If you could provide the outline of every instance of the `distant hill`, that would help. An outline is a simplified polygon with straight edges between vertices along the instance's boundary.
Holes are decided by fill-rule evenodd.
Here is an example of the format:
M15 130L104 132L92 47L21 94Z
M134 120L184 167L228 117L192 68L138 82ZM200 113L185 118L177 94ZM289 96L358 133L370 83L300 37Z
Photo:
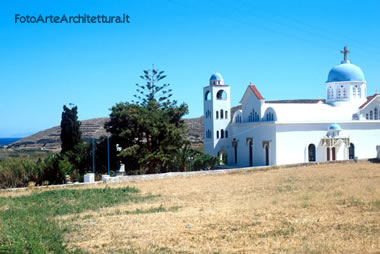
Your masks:
M9 145L8 148L17 150L22 149L30 149L55 151L60 150L61 145L60 142L60 126L56 126L37 133L28 137L21 139ZM93 118L95 119L83 120L81 126L82 138L86 141L92 138L98 139L102 136L106 136L108 134L104 128L104 125L108 118ZM189 118L184 120L188 127L186 137L191 140L193 144L198 145L203 144L204 137L203 124L203 116L196 118ZM288 100L266 101L269 103L316 103L321 100L309 99L303 99L301 100ZM236 111L241 109L241 105L231 108L230 120Z
M21 150L21 149L40 150L58 151L61 147L60 136L60 126L57 126L44 130L30 136L21 139L9 145L8 144L8 149ZM92 138L98 139L102 136L106 136L108 134L104 128L104 125L108 118L93 118L95 119L83 120L81 125L82 139L86 141ZM196 118L184 119L188 127L188 129L186 137L190 139L193 144L203 144L203 117Z

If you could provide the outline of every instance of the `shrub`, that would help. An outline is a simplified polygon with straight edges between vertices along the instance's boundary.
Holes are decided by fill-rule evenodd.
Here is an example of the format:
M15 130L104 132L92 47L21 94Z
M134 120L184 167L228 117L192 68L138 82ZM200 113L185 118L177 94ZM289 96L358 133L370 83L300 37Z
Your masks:
M219 158L208 154L203 154L195 158L195 160L193 164L193 170L199 170L207 168L207 169L211 169L215 167L219 162Z

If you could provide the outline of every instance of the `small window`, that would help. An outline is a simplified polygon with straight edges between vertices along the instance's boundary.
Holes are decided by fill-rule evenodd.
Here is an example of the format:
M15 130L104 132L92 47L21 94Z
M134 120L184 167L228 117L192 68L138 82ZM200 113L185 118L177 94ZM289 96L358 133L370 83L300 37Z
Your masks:
M228 111L225 111L225 119L228 119Z
M373 111L371 109L370 114L370 120L373 120Z
M369 120L369 117L367 113L366 116L366 120Z
M225 134L225 138L228 138L228 131L226 129Z
M220 118L219 117L219 113L220 112L216 111L216 119Z
M225 112L221 109L220 112L220 118L223 119L224 117L223 113Z
M219 131L216 132L217 139L219 139Z
M374 120L378 120L378 111L376 107L374 110Z
M222 128L221 133L221 138L224 138L224 130Z

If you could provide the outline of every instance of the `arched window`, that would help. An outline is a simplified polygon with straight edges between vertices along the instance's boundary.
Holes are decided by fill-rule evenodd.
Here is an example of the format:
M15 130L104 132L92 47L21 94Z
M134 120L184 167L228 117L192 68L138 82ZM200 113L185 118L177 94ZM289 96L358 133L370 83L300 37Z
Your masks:
M314 144L309 144L308 149L308 158L309 162L314 161L316 161L316 149Z
M219 131L217 131L216 134L217 139L219 139Z
M369 117L367 113L366 116L366 120L369 120Z
M227 99L227 95L225 91L223 90L219 90L217 93L217 99L220 100L225 100Z
M228 111L225 111L225 119L228 119Z
M210 91L207 91L205 94L205 101L207 101L211 100L211 95Z
M259 121L259 116L257 112L255 112L255 121Z
M376 107L374 110L374 120L378 120L379 116L378 118L378 110Z
M211 112L209 110L205 112L205 116L206 118L210 118L211 116Z
M220 118L223 119L224 117L224 113L223 115L224 112L221 108L220 113Z
M228 132L229 131L225 130L225 138L228 138Z
M220 118L219 117L219 113L220 112L216 111L216 119Z
M371 109L370 114L370 120L373 120L373 111Z
M235 119L236 124L237 123L241 123L241 116L239 115L237 115Z
M224 138L224 131L225 130L221 129L221 138Z
M206 138L212 138L212 134L211 130L207 130L206 134Z

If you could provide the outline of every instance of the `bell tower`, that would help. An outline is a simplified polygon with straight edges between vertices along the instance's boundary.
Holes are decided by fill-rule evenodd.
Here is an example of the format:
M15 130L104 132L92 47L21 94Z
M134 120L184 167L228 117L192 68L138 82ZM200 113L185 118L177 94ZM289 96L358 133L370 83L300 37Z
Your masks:
M219 73L215 73L210 78L209 85L203 88L204 114L204 152L211 155L217 156L221 152L227 152L227 146L230 135L228 126L230 122L231 115L230 108L230 87L224 84L223 76Z

